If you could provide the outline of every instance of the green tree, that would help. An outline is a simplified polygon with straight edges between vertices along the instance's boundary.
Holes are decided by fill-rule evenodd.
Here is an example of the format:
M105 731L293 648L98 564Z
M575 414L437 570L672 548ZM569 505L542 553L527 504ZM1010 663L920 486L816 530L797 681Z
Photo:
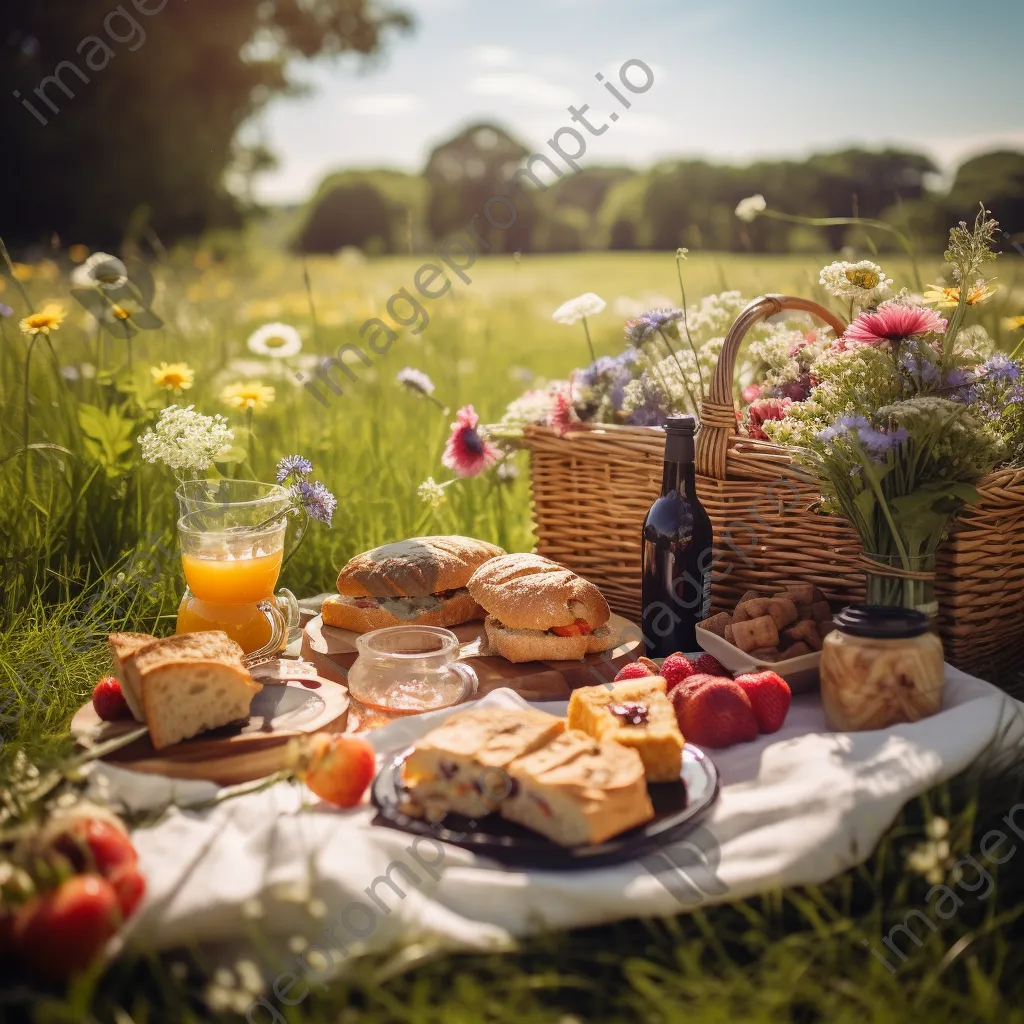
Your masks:
M4 111L4 193L0 230L11 240L27 243L58 233L64 240L114 246L141 209L160 236L170 238L237 221L241 205L224 184L231 168L255 169L266 165L266 154L245 149L239 142L239 128L274 96L296 89L287 75L290 62L349 52L372 54L390 31L410 26L406 14L362 0L219 0L209 5L183 0L125 0L116 8L111 0L5 0L0 8L0 96Z

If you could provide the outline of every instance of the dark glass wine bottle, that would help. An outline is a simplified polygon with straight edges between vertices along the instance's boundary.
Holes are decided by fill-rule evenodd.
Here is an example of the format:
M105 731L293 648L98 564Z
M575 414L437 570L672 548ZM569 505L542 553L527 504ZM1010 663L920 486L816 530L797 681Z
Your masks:
M670 418L667 423L662 492L645 517L642 535L642 626L647 656L654 658L664 657L676 651L689 652L697 650L695 624L710 615L713 534L711 522L696 493L694 458L695 419L691 416Z

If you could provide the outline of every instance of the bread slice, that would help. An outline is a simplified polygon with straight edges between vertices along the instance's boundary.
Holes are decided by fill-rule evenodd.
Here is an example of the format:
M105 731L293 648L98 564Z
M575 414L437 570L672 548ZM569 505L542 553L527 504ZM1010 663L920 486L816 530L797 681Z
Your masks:
M547 745L514 761L508 768L514 783L510 794L500 805L501 816L544 835L561 846L597 844L652 819L655 813L646 788L644 767L637 751L612 743L601 743L581 732L570 730L555 738Z
M474 570L489 559L505 553L501 547L476 539L460 536L428 536L384 545L354 557L340 571L337 582L340 595L356 597L423 597L465 587Z
M613 684L579 688L571 693L568 711L569 729L578 729L599 740L610 741L634 748L640 754L649 782L677 781L680 777L684 742L673 707L666 694L667 684L663 677L650 677Z
M157 638L149 634L133 633L115 633L108 636L108 645L112 658L112 674L119 682L127 704L134 718L140 722L144 721L140 695L125 671L125 662L141 648L155 641Z
M141 676L141 691L144 714L153 747L159 750L204 732L248 717L253 696L262 690L262 684L255 682L244 668L231 663L182 659L167 659L144 671Z
M470 578L468 588L472 596L486 611L510 629L529 629L545 631L555 627L572 626L579 619L584 619L592 630L604 625L610 619L610 611L604 598L596 586L557 563L536 554L518 553L494 558L483 564Z
M426 625L448 627L483 618L484 612L465 588L452 591L452 597L431 596L424 598L372 598L332 595L324 600L321 611L325 625L361 632L397 625ZM367 607L360 606L357 602L371 605Z
M486 616L484 623L490 649L512 663L534 661L576 661L591 653L598 653L614 647L619 641L618 636L606 627L601 627L592 633L570 636L561 636L549 631L530 629L511 629L493 616Z
M495 810L511 788L506 769L516 759L542 746L564 731L564 719L532 709L473 708L453 715L418 741L403 764L402 779L412 803L429 816L453 812L478 819Z
M122 661L122 669L127 686L136 695L141 710L141 673L166 661L224 661L244 670L243 649L222 631L201 631L181 634L159 639L150 638L150 642L138 647Z

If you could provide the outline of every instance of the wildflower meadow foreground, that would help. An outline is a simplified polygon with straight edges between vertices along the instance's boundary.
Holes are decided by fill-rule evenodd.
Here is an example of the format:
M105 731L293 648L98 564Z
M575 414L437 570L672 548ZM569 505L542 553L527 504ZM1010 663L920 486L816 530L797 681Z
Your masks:
M408 292L412 258L290 257L255 240L110 253L60 245L24 262L0 253L0 493L4 787L0 807L0 933L3 1019L53 1021L575 1021L594 1020L1002 1021L1019 1019L1021 876L1013 858L1024 837L1019 652L1024 486L1024 267L986 209L950 230L946 251L923 254L900 243L824 256L733 256L687 252L490 257L440 299ZM738 204L741 224L776 215L757 195ZM658 623L670 653L651 661Z

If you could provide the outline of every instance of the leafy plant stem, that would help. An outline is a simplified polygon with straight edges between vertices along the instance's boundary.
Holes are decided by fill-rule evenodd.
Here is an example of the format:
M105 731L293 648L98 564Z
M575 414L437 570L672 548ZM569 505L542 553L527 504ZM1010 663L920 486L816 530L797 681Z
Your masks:
M587 318L584 316L582 320L590 356L591 363L596 362L596 356L589 329Z

